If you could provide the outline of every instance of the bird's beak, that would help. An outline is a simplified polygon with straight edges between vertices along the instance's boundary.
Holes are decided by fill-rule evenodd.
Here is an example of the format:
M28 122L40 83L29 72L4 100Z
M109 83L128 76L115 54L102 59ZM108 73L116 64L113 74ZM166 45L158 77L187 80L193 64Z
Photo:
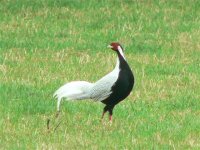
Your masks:
M112 49L113 47L114 46L108 45L107 47Z

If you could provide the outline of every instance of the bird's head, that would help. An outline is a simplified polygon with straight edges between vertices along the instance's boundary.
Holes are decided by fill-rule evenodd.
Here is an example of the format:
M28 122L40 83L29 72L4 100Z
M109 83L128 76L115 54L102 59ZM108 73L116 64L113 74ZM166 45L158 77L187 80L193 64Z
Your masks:
M108 44L108 48L110 48L115 51L123 50L122 46L117 42L112 42L109 46Z
M121 45L117 42L113 42L109 45L108 46L108 47L115 51L124 58L125 61L125 57L123 51L124 51Z

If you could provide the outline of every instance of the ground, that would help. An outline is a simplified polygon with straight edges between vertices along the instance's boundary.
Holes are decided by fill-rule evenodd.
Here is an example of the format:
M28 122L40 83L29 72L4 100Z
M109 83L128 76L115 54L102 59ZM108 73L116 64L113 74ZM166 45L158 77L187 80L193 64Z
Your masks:
M200 10L200 1L196 0L165 0L131 1L105 0L99 1L91 0L87 1L43 0L20 0L16 1L2 0L0 4L0 114L0 145L1 149L103 149L107 148L114 149L200 149L200 143L200 93ZM114 68L117 55L105 47L113 41L119 41L125 49L125 55L136 78L136 84L130 96L114 108L113 124L108 123L108 118L104 118L103 122L99 121L104 106L103 104L90 101L72 102L63 102L61 106L61 113L60 118L55 119L56 101L52 96L55 90L65 83L74 80L83 80L94 82L106 74ZM51 131L47 130L46 123L49 117ZM55 131L51 130L61 121L59 126Z

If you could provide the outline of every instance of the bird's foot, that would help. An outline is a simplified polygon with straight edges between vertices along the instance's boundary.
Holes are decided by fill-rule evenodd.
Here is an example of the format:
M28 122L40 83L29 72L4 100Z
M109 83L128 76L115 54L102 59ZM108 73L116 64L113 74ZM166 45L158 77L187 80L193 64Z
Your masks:
M111 125L112 123L112 115L109 115L109 121Z

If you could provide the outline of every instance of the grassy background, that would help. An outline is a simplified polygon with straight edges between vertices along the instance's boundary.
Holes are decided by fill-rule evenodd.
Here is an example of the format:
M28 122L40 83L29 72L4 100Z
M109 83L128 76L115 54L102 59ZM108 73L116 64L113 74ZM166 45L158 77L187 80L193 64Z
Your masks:
M131 1L105 0L99 1L91 0L87 1L43 0L0 0L0 7L0 117L0 149L105 149L105 147L112 149L200 149L200 93L200 0L165 0ZM119 41L126 49L125 53L129 63L135 74L136 82L133 92L125 101L116 106L114 113L114 120L111 126L105 118L102 124L100 118L103 108L102 104L89 101L73 102L63 102L61 116L62 122L56 132L48 132L46 128L46 121L50 116L52 127L60 121L53 119L56 108L56 101L51 97L55 90L64 83L73 80L87 80L93 82L112 70L115 64L116 55L105 47L112 41Z

